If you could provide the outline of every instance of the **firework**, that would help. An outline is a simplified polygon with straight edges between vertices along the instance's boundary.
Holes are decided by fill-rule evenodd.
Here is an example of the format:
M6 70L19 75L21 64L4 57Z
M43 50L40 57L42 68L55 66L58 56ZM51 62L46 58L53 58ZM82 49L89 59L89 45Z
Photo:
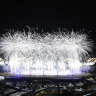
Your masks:
M28 33L22 32L16 31L18 32L9 33L5 34L2 38L1 36L0 49L5 55L8 60L11 72L11 73L18 74L38 75L64 75L69 74L67 75L74 74L81 74L81 70L80 69L83 64L82 62L85 57L87 56L89 51L91 51L92 43L92 41L88 39L86 34L71 32L65 32L55 35L57 34L48 34L43 36L39 36L41 35L34 33L33 35L30 30Z

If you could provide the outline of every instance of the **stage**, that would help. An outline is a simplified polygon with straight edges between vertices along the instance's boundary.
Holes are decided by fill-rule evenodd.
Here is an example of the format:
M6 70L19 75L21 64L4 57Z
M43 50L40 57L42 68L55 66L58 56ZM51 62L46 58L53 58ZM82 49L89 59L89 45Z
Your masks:
M69 78L69 79L80 78L92 77L96 76L96 74L86 73L79 74L77 75L78 74L74 75L24 75L18 74L20 75L8 73L9 72L3 72L5 73L0 73L0 76L3 76L13 78L42 78L46 79L50 78L55 79L60 79L60 78L64 79Z

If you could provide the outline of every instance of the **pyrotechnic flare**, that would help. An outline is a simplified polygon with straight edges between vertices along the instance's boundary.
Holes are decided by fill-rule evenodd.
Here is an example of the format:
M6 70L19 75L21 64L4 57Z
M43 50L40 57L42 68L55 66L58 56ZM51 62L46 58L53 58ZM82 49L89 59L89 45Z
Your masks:
M67 75L74 74L80 74L81 72L80 68L81 68L82 65L83 67L82 58L86 58L86 55L88 55L88 52L91 51L92 43L92 41L88 39L86 34L71 32L65 33L65 31L62 35L62 33L55 35L57 34L48 34L44 36L40 36L39 34L32 34L30 30L28 33L16 31L16 32L6 34L1 37L0 48L5 55L9 61L9 65L11 70L11 73L19 74L38 75L64 75L69 74Z

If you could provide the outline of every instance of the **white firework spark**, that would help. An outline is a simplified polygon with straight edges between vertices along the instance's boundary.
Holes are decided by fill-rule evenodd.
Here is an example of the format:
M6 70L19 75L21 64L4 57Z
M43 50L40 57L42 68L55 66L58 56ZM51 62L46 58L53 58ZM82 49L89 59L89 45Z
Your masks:
M85 58L87 54L88 56L88 51L91 51L92 45L92 41L88 39L86 34L71 32L65 33L65 31L62 35L62 33L55 35L57 34L48 34L44 36L41 36L37 34L32 34L30 31L26 34L25 32L21 32L17 31L18 32L10 33L7 34L2 37L1 36L0 48L5 55L5 52L8 59L9 57L9 64L11 68L11 73L15 73L20 71L21 74L36 74L38 73L38 69L41 73L40 74L46 75L52 74L52 71L54 75L60 74L58 75L73 74L78 74L82 65L82 64L80 61L80 59ZM28 57L27 58L27 65L26 62L21 60L19 59L24 57ZM67 60L67 61L69 65L67 65L66 64L66 58ZM33 70L34 68L36 72L34 73ZM69 66L69 69L65 68L68 66ZM32 59L28 59L29 57ZM59 73L56 71L60 71ZM20 67L23 66L22 68ZM21 71L22 69L22 73Z
M54 37L53 44L56 51L58 50L60 52L61 50L60 56L62 52L63 53L65 53L62 55L66 57L66 55L68 59L69 58L79 59L80 58L86 57L87 54L88 56L88 52L91 51L92 51L92 42L90 39L89 41L86 34L74 33L73 30L70 34L69 32L64 34L65 35L61 35L55 38ZM79 58L75 58L77 54L77 57L78 57L79 55Z
M38 44L38 41L35 39L34 39L32 34L31 33L30 31L27 35L24 31L23 33L19 32L14 32L13 34L9 33L8 32L5 36L4 34L2 38L1 36L1 40L0 47L1 45L1 50L3 50L3 52L8 53L6 54L10 56L11 54L17 52L15 53L21 54L22 52L22 55L26 55L27 53L27 55L31 53L32 49L33 50L41 49L37 47L40 47L36 44Z

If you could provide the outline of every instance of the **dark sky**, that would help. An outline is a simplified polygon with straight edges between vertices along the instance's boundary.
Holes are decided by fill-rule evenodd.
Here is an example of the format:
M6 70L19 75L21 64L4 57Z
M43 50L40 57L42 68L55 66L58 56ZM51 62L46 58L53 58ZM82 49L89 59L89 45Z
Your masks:
M25 28L26 29L25 25L26 26L35 27L44 28L45 31L49 31L53 29L56 30L59 28L57 27L65 28L68 30L73 30L71 29L78 31L83 31L90 36L90 38L94 40L94 44L96 41L96 6L95 2L90 2L87 0L67 0L63 2L50 2L45 0L41 0L38 2L31 2L33 0L30 0L30 2L6 2L1 4L2 5L0 8L0 33L4 33L7 29L13 29L17 30L17 29L21 30Z
M26 26L35 27L40 27L46 29L46 30L55 29L59 27L68 29L69 30L73 28L75 30L85 29L85 33L87 31L91 31L95 33L96 29L96 7L94 3L94 5L89 2L87 1L89 0L84 0L86 2L83 2L83 0L77 2L76 1L78 0L71 0L67 2L44 2L41 0L42 2L14 2L4 3L2 7L0 7L0 14L1 18L0 23L0 30L4 31L6 29L11 29L16 28L14 29L23 28Z

